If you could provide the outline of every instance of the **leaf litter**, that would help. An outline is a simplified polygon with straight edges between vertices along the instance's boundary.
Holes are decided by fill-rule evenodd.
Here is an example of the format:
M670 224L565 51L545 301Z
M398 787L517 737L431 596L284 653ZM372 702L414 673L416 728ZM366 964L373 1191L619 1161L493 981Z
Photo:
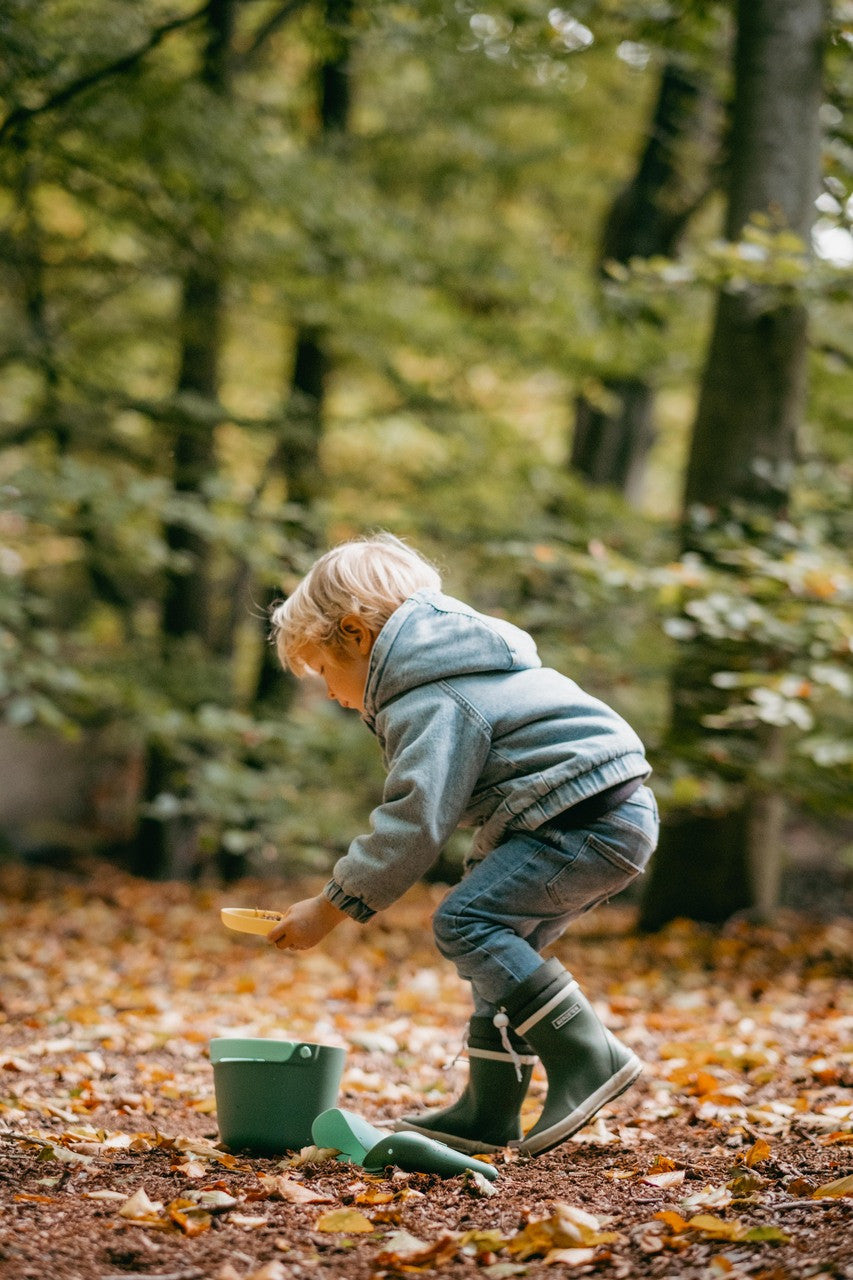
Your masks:
M458 1277L573 1274L688 1280L853 1280L853 923L782 916L773 928L738 922L717 933L680 921L650 939L631 935L631 911L612 905L591 914L556 950L584 984L602 1016L648 1064L639 1084L567 1143L534 1160L499 1152L499 1181L400 1172L367 1174L316 1147L264 1159L224 1150L218 1143L208 1041L214 1034L289 1036L344 1045L348 1051L340 1103L381 1124L409 1109L444 1104L464 1083L465 1063L453 1061L469 1011L464 987L430 947L429 918L442 890L419 885L388 916L363 927L343 925L321 949L295 956L226 934L216 922L222 895L213 889L148 884L102 867L91 886L6 869L0 927L0 1280L102 1280L119 1275L179 1275L184 1280L293 1280L310 1275L372 1280L419 1274ZM307 886L250 884L229 889L228 900L287 902ZM524 1121L532 1123L547 1086L538 1066Z

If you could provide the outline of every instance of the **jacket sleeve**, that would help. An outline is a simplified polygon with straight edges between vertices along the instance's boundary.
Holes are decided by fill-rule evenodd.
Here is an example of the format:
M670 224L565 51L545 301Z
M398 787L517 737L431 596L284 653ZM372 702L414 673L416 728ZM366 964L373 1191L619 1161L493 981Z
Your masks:
M324 896L352 917L362 922L395 901L422 876L435 861L458 824L483 769L492 740L487 722L448 685L437 681L426 700L423 685L417 691L416 709L406 707L407 696L397 699L380 713L376 728L384 742L388 770L381 805L371 813L371 834L354 838L347 853L336 864Z

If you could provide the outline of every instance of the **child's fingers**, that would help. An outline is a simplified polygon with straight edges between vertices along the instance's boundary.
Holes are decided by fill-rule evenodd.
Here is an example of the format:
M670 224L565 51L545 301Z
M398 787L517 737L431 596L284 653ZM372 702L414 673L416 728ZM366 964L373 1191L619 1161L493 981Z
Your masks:
M267 941L274 945L278 946L280 942L286 939L288 926L286 922L282 920L275 925L266 935Z

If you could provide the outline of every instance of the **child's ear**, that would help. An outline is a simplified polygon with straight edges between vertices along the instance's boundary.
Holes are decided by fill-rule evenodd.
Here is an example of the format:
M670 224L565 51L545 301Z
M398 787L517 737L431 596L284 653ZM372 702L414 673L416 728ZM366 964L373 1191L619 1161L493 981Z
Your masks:
M368 628L362 618L355 614L347 614L341 619L340 628L342 634L348 643L362 656L366 656L370 653L375 637L374 633Z

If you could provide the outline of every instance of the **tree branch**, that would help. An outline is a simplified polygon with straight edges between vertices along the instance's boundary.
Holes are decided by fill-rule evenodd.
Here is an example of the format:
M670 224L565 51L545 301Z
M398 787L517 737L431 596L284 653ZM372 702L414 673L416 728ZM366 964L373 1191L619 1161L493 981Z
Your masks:
M17 127L31 119L64 105L89 89L112 77L129 70L161 43L166 36L203 18L208 6L206 2L200 8L185 16L174 19L152 31L145 43L114 61L93 69L50 94L42 103L34 107L14 107L0 125L0 143Z

